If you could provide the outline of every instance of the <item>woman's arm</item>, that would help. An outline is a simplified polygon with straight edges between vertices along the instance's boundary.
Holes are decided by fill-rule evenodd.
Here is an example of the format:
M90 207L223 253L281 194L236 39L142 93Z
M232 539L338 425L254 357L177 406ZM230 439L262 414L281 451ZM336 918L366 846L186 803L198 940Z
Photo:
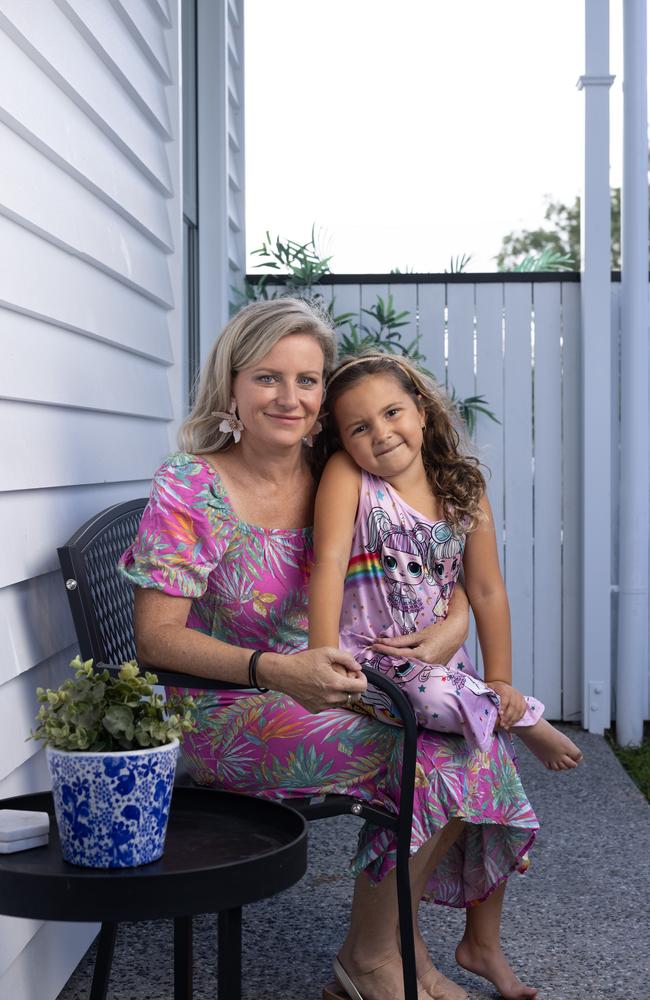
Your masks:
M525 698L512 687L512 661L510 615L507 596L499 565L493 516L488 498L484 495L480 505L483 516L477 528L468 536L464 556L464 570L467 593L476 622L483 657L485 683L494 689L502 699L500 711L501 724L506 728L519 720L526 710Z
M386 637L377 640L372 646L373 650L388 655L394 655L398 649L405 657L412 656L426 663L435 664L447 664L462 645L467 636L469 621L469 604L463 586L457 583L453 592L446 619L432 624L419 631L406 636Z
M358 505L361 476L358 468L345 452L337 452L329 461L324 471L319 485L315 503L314 534L315 559L310 577L309 596L309 649L323 646L339 646L339 627L345 578L349 562L354 525Z
M222 680L246 688L248 684L248 663L253 650L236 647L187 627L186 623L192 601L188 599L169 595L154 589L135 588L134 625L138 657L148 666ZM258 661L257 675L260 685L288 694L310 711L317 712L347 704L347 693L358 694L367 688L365 678L351 655L335 648L306 651L289 655L265 652Z

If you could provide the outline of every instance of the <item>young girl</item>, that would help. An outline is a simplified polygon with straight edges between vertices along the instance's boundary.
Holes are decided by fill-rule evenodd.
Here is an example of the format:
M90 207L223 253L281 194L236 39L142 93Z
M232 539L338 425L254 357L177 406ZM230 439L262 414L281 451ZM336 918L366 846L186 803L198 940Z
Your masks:
M511 649L509 608L498 560L494 523L477 459L462 453L450 403L433 383L404 358L374 353L343 360L329 380L326 397L325 448L330 454L317 494L315 516L315 562L310 581L309 647L339 646L394 679L409 697L419 724L433 730L463 734L471 745L483 751L490 745L495 725L515 730L546 767L557 771L575 767L582 757L577 745L542 718L543 706L537 699L525 698L511 686ZM480 680L464 645L448 665L431 665L418 660L411 651L418 644L412 635L445 616L460 569L475 618L485 667L485 682ZM370 688L359 707L387 722L395 722L387 698Z

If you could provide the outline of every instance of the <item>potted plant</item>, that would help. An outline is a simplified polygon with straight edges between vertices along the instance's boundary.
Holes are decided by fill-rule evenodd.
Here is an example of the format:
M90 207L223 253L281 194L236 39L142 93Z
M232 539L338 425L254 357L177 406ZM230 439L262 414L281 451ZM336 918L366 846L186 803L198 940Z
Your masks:
M152 690L158 678L149 672L141 673L135 661L122 664L116 673L94 670L92 660L84 662L78 657L71 664L76 677L66 679L57 690L36 689L40 706L32 738L44 741L63 856L66 861L83 866L105 868L138 866L158 859L162 854L181 734L193 729L191 714L194 702L187 696L166 699Z

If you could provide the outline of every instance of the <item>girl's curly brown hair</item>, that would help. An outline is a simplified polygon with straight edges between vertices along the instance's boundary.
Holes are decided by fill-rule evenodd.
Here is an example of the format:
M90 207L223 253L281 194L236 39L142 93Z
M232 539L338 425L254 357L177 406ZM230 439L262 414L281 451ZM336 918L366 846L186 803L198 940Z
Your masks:
M322 470L328 458L335 452L343 448L334 417L335 402L355 384L365 377L379 374L392 376L425 413L422 454L425 470L433 492L441 502L444 516L455 532L466 533L475 529L482 517L479 506L486 489L486 483L477 458L468 453L465 434L461 427L456 410L443 389L428 375L418 369L410 359L371 350L358 355L342 357L328 379L324 407L326 412L321 418L323 433L317 436L313 456L316 466Z

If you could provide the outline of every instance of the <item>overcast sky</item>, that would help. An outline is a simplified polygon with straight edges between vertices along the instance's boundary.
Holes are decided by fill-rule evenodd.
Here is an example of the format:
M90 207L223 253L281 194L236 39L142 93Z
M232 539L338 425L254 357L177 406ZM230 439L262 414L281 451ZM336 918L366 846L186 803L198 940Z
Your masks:
M584 94L575 85L584 68L584 0L271 0L246 0L246 165L247 240L249 251L260 243L266 228L297 240L306 240L315 221L336 272L383 272L395 267L444 271L452 254L472 254L471 270L493 270L503 235L516 227L534 227L542 222L545 194L571 201L582 184ZM612 183L621 183L621 0L611 0L611 72L618 74L612 90Z

